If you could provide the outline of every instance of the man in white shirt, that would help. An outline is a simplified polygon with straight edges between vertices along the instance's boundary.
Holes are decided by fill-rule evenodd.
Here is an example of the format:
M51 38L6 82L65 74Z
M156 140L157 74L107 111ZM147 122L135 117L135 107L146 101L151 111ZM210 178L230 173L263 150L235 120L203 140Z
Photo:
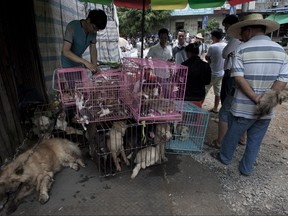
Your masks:
M205 57L208 62L210 65L212 73L211 84L206 86L206 95L212 86L213 86L214 95L215 95L214 103L214 107L210 110L209 111L216 113L218 113L218 108L220 100L220 94L222 82L222 80L224 73L224 59L222 56L222 52L225 46L227 45L225 41L223 41L223 30L221 29L216 29L211 32L212 45L208 48L208 51Z
M172 57L172 50L170 45L167 45L168 38L169 32L166 28L161 28L158 33L159 39L159 43L158 43L150 48L148 52L146 57L148 58L150 58L148 57L161 59L166 61L171 59Z
M186 60L187 58L187 56L185 50L186 43L185 42L185 33L184 29L180 29L178 32L177 39L178 43L174 46L172 50L172 54L176 64L180 64Z

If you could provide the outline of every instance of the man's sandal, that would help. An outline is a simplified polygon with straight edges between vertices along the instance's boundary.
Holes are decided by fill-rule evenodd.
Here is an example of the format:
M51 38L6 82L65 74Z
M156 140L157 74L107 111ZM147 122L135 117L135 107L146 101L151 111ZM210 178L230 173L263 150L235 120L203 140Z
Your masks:
M218 140L214 140L210 143L206 143L209 147L213 148L220 149L221 146L220 145L217 141Z

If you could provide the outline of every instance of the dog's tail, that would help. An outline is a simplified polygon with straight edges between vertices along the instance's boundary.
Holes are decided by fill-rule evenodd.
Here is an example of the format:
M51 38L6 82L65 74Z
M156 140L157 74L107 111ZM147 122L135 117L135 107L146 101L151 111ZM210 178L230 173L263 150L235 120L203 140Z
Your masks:
M138 165L137 163L133 170L131 177L131 179L134 179L138 174L141 169L141 164L138 163Z

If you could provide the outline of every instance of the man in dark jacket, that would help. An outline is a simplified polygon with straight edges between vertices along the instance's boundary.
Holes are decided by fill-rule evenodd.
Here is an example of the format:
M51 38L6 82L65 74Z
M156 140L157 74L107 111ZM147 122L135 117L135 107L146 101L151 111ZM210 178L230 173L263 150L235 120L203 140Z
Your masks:
M191 43L185 47L185 49L188 59L181 64L184 65L188 67L188 73L186 85L186 89L184 101L198 101L202 103L204 101L205 97L205 85L206 85L210 84L211 80L211 69L208 63L201 60L199 56L198 57L199 51L199 45L196 43Z

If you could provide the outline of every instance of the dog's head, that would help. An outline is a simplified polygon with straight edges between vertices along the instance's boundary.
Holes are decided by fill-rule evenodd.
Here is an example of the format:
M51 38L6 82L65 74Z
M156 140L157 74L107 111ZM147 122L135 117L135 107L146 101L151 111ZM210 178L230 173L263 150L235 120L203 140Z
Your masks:
M162 138L164 140L162 141L167 141L171 139L172 137L170 126L170 124L166 123L162 124L157 124L156 129L155 135L156 135Z
M9 197L9 194L16 192L18 190L22 183L22 177L24 170L23 165L15 166L14 162L10 162L12 163L6 165L5 167L1 168L0 173L0 210L3 208Z
M176 129L178 134L180 135L180 140L181 140L183 141L188 139L189 138L189 134L190 132L189 127L181 125L177 125Z

